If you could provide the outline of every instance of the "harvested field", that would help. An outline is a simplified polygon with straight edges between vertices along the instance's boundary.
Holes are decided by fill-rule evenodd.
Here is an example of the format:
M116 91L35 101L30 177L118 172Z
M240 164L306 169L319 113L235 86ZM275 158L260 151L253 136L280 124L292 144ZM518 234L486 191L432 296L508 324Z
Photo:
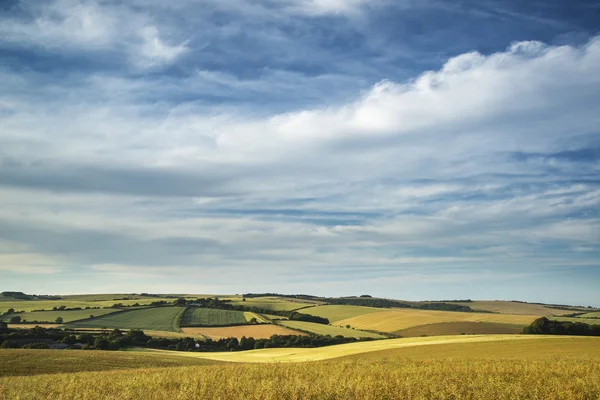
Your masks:
M495 301L476 300L469 302L451 302L454 304L458 304L468 306L475 310L482 310L505 314L532 315L545 316L558 316L575 312L575 310L568 310L549 308L541 304L537 304L509 301Z
M386 311L367 314L356 317L346 319L335 322L335 325L342 326L349 325L354 328L364 330L369 330L383 332L393 332L417 326L426 325L444 322L486 322L519 325L527 325L534 321L539 316L514 315L483 313L454 312L404 309Z
M247 337L252 337L256 339L262 338L267 339L274 335L293 335L304 336L307 334L290 329L281 326L269 324L261 324L259 325L252 325L225 327L198 327L182 328L183 333L187 335L201 335L216 340L223 338L233 337L240 338L244 336Z
M345 337L364 338L369 338L378 339L385 338L385 336L379 334L346 328L303 321L287 320L278 321L279 324L289 328L296 329L320 335L325 335L336 336L340 335Z
M377 312L388 311L389 309L347 305L322 305L324 306L319 306L308 308L302 311L304 313L329 319L330 322L333 322L366 314Z
M448 322L423 325L392 332L392 334L402 337L437 336L469 334L519 334L523 329L523 325L517 325L481 322L474 322L467 321L463 322Z

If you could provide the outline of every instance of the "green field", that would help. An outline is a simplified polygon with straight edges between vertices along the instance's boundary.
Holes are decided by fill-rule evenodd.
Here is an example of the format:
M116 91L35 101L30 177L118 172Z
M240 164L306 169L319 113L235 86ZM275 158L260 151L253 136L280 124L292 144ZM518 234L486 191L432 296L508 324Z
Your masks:
M578 318L600 318L600 312L592 312L584 314L583 314L577 317Z
M131 329L136 328L148 330L179 332L179 321L185 309L184 307L173 307L162 307L141 309L122 312L68 324L67 327L74 328L105 328L112 329L116 328L123 329Z
M325 305L308 308L303 310L303 313L326 318L331 322L337 321L362 315L377 312L385 311L389 309L368 307L347 305Z
M315 323L302 321L283 320L278 322L278 324L292 329L296 329L320 335L327 335L336 336L340 335L345 337L364 338L371 338L378 339L385 338L385 336L374 333L334 326Z
M232 300L232 305L241 305L247 307L257 307L263 309L277 311L290 311L295 310L300 308L309 307L315 305L312 303L306 303L298 301L294 301L282 300L278 298L264 297L258 297L256 298L248 298L244 301L239 299Z
M0 314L5 312L9 309L12 308L18 311L51 310L55 307L65 306L67 308L74 308L79 307L85 309L85 307L98 307L102 308L107 307L111 307L113 304L120 303L127 306L131 306L135 304L144 305L148 305L152 302L163 300L172 301L168 299L164 299L148 298L147 299L133 300L113 300L91 301L69 300L34 300L30 301L18 300L0 302Z
M248 323L244 312L240 311L201 308L197 307L190 307L184 312L181 324L181 326L215 326L238 325Z
M8 321L15 316L20 316L22 320L31 321L36 321L54 323L58 317L62 317L65 323L78 320L90 318L91 315L97 317L121 311L120 309L91 309L87 310L57 311L48 311L30 312L15 314L0 316L0 319L4 321Z

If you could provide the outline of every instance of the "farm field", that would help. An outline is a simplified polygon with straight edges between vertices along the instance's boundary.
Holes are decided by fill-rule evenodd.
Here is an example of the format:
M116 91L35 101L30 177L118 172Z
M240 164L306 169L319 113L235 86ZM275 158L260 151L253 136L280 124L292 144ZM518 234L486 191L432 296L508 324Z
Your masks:
M269 324L262 324L258 325L248 325L225 327L186 327L182 328L183 333L187 335L195 335L207 337L216 340L223 338L235 337L239 339L244 336L258 339L262 338L267 339L274 335L290 335L305 336L305 333L300 332L277 325Z
M125 369L154 368L191 365L211 365L218 364L218 361L178 357L172 353L160 354L136 352L98 351L81 351L77 350L69 351L45 350L11 349L1 349L0 354L0 376L25 376L43 374L72 373L88 371L120 370ZM0 389L0 399L3 393Z
M577 317L578 318L600 318L600 312L592 312L584 314L583 314Z
M20 316L22 320L31 321L37 321L54 323L58 317L62 317L65 323L78 320L90 318L91 314L96 317L122 311L119 309L91 309L85 310L79 310L49 311L29 312L23 313L0 316L0 320L8 321L15 316Z
M582 317L548 317L548 319L553 320L562 321L566 321L570 322L575 323L579 322L594 325L600 325L600 319L592 318L585 318L581 316Z
M276 298L270 298L258 297L256 298L248 298L244 301L240 299L236 300L232 300L232 304L237 305L242 305L248 307L256 307L268 310L279 311L290 311L315 305L312 303L306 303L293 301L283 300Z
M201 308L197 307L189 307L184 313L181 322L181 326L192 326L196 325L209 326L217 326L246 324L248 321L244 312L240 311Z
M107 328L112 329L116 328L129 329L137 328L145 330L166 331L179 332L179 320L185 308L172 306L168 307L148 308L121 312L122 313L111 314L96 318L72 323L68 324L67 327L72 328Z
M148 298L149 299L133 300L114 300L92 301L68 300L33 300L29 301L23 300L17 300L0 302L0 313L3 313L12 308L18 311L23 311L46 310L51 311L55 307L59 307L64 306L68 308L74 308L79 307L85 309L85 307L101 307L99 308L110 307L117 303L121 303L126 306L131 306L137 303L141 305L148 305L152 302L166 299Z
M495 301L476 300L469 302L452 302L450 303L468 306L475 310L482 310L505 314L534 315L550 317L551 316L558 316L574 312L575 311L549 308L541 304L526 303L510 301Z
M486 322L519 325L527 325L539 317L538 316L514 315L483 313L452 312L444 311L417 310L409 309L397 309L399 310L386 311L362 315L342 320L336 321L334 325L343 326L349 325L356 329L369 330L389 333L417 326L426 325L444 322Z
M349 329L341 327L321 324L309 322L301 321L284 320L278 322L278 324L289 328L296 329L322 335L328 335L335 336L340 335L345 337L364 338L369 338L378 339L385 338L385 336L374 333L357 330Z
M304 313L329 319L330 322L333 322L370 313L386 311L390 309L388 309L347 305L324 305L308 308L302 311Z
M519 334L523 329L522 325L501 324L497 323L463 321L465 322L446 322L417 326L393 332L391 333L397 336L404 337L435 336L457 335L466 334Z
M386 352L408 348L419 348L423 354L431 354L428 349L438 349L430 346L454 346L460 344L466 344L471 345L481 343L496 343L495 349L503 348L508 358L512 355L510 349L522 346L514 343L531 342L531 353L537 348L552 350L556 346L566 348L570 344L580 342L580 348L588 349L586 353L581 354L581 358L600 358L600 338L594 337L553 336L547 335L460 335L456 336L404 338L350 343L316 348L279 348L233 352L196 353L192 352L177 352L176 354L183 357L198 357L221 361L249 363L269 363L292 362L321 361L379 351ZM147 350L151 352L163 353L167 350ZM470 353L474 358L481 355ZM495 357L491 353L489 357Z
M176 368L148 369L0 378L0 395L7 400L40 398L60 400L73 398L102 399L186 399L190 398L209 399L357 399L511 399L594 399L600 397L600 364L595 360L559 359L553 362L529 360L476 360L448 359L421 361L403 359L396 360L325 362L307 364L233 365L196 366Z

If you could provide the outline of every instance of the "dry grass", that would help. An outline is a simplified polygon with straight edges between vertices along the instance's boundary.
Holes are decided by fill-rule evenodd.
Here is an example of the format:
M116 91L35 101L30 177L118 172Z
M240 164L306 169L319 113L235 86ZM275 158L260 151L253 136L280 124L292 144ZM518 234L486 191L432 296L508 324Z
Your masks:
M267 400L294 399L363 399L367 400L412 399L594 399L600 398L600 364L593 360L556 359L552 362L525 360L485 360L453 359L418 361L404 360L345 361L275 365L233 365L84 373L0 378L0 398L7 399L147 399L262 399Z
M299 332L276 325L268 324L262 324L258 325L249 325L226 327L210 327L182 328L184 335L201 335L216 340L223 338L235 337L239 339L244 336L247 337L252 337L256 339L263 338L267 339L274 335L299 335L304 336L304 333Z
M515 325L494 323L482 322L472 322L466 321L464 322L450 322L422 325L393 332L394 335L405 337L434 336L469 334L519 334L523 329L523 325Z
M344 326L348 325L357 329L384 332L393 332L417 326L446 322L487 322L520 325L528 325L539 317L537 316L496 314L437 311L405 309L386 311L367 314L334 322L336 326Z

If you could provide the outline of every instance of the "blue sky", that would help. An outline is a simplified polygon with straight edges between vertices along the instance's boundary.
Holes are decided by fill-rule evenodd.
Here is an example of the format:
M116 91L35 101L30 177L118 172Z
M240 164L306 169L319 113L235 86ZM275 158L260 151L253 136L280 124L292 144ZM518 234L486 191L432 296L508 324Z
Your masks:
M404 299L512 299L600 306L600 30L600 6L597 1L289 0L252 1L240 0L93 0L0 1L0 289L42 293L141 292L238 293L261 291L326 295L374 295Z

